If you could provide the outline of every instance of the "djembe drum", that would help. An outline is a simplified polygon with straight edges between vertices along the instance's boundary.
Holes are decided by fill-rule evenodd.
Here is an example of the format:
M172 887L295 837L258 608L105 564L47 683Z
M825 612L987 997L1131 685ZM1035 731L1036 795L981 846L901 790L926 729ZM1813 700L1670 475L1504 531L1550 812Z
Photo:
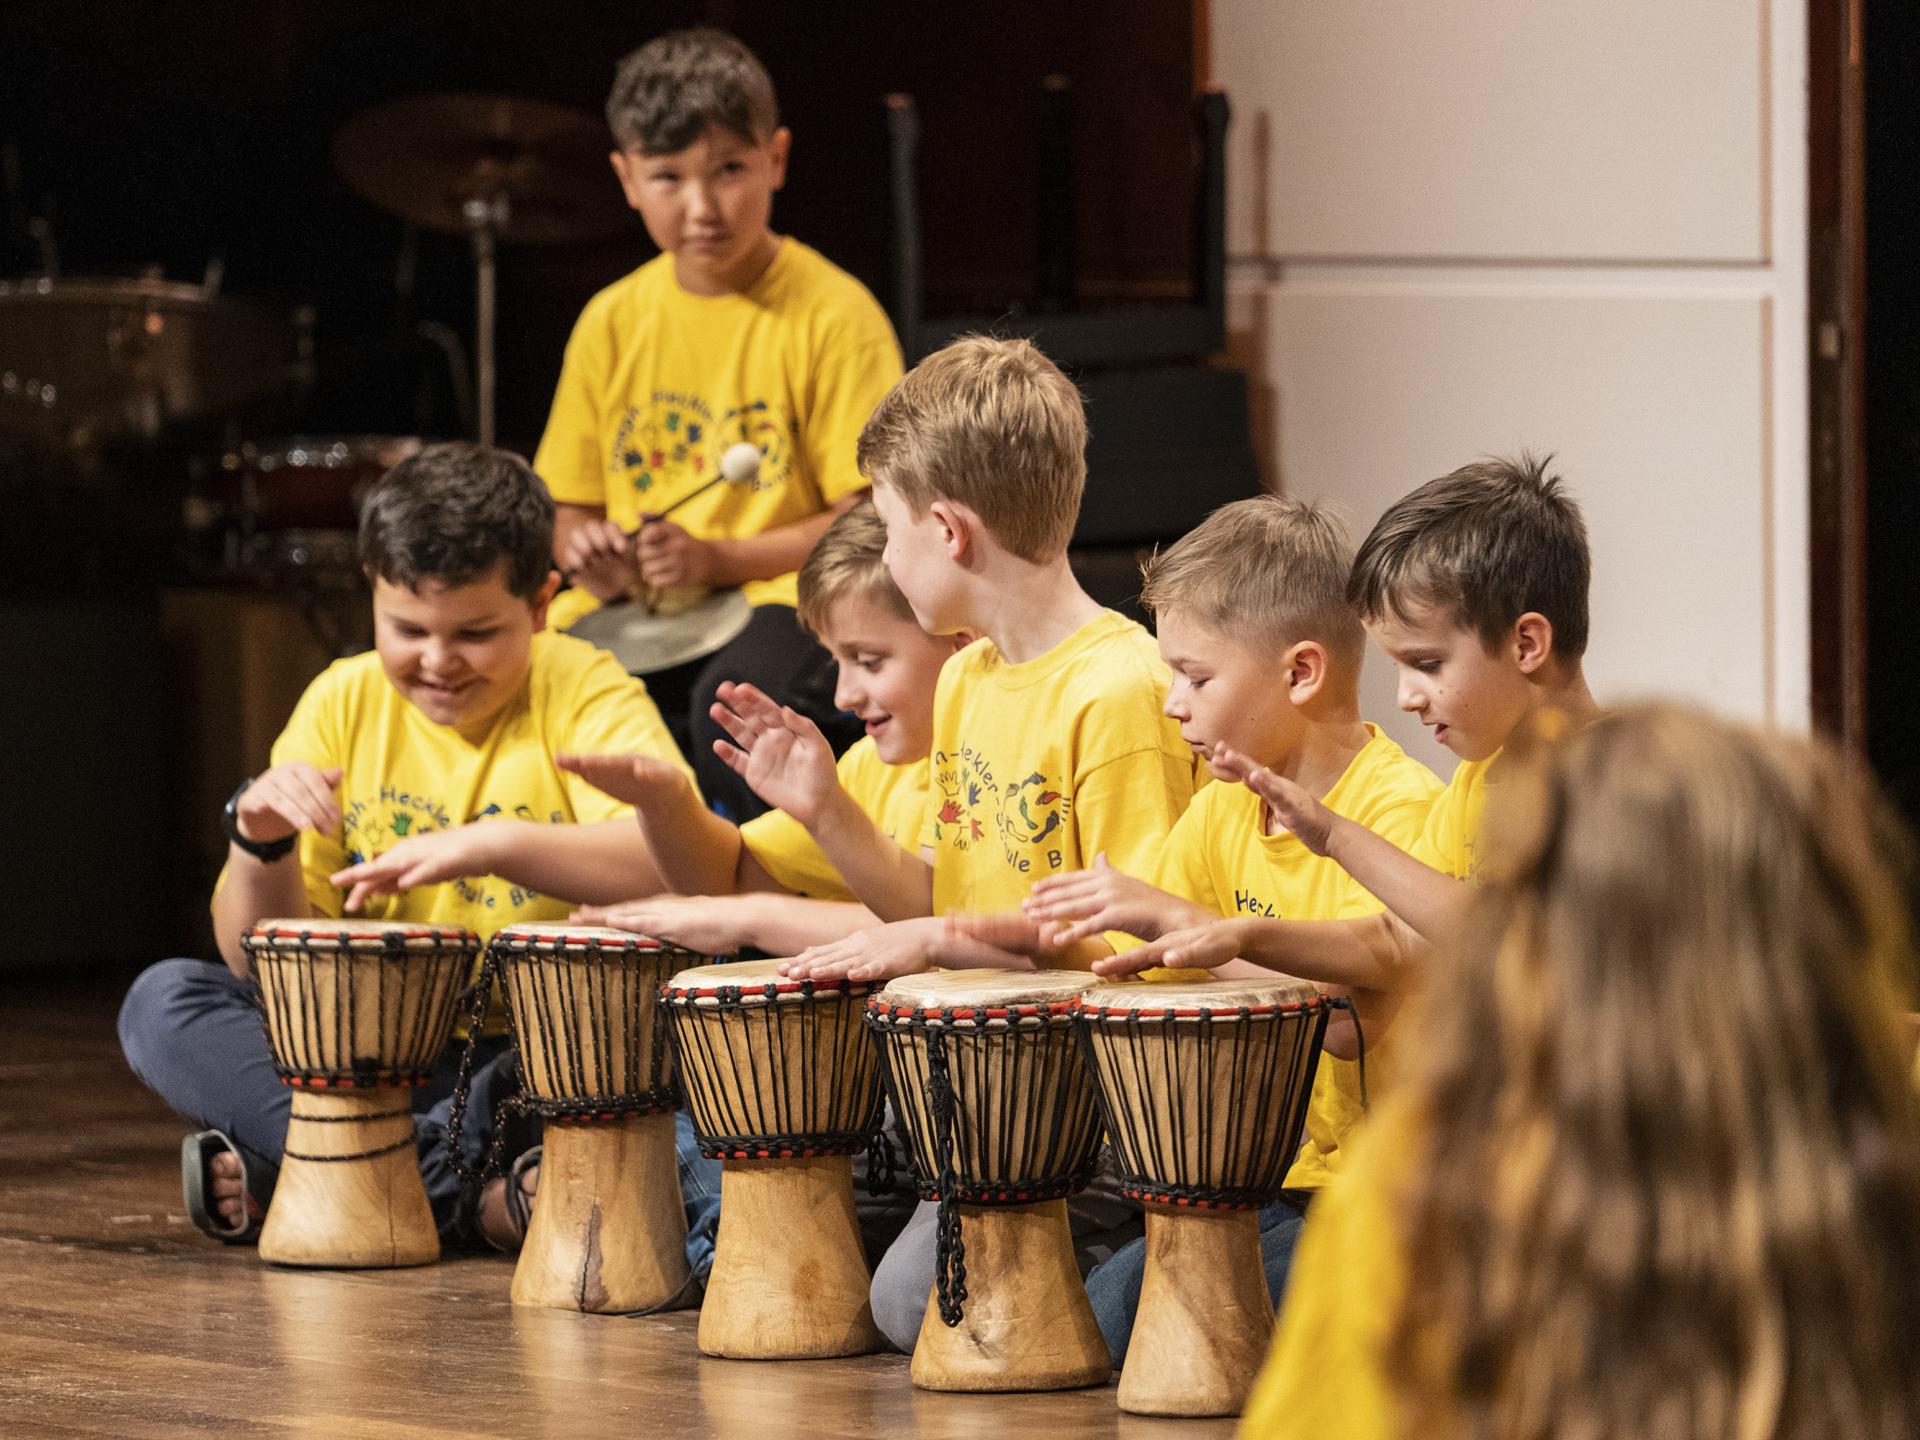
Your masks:
M877 1055L859 1017L869 987L844 982L783 979L776 960L708 966L684 971L668 981L661 998L671 1017L685 1097L703 1155L722 1160L721 1218L698 1331L698 1346L709 1355L754 1359L819 1358L867 1353L881 1344L869 1305L870 1276L862 1250L852 1191L852 1156L875 1143L881 1108Z
M868 1002L867 1022L883 1038L889 1095L908 1137L916 1187L940 1207L934 1288L912 1356L911 1379L925 1389L971 1391L1050 1390L1104 1383L1112 1373L1110 1356L1092 1312L1075 1257L1065 1198L1084 1187L1096 1166L1100 1135L1093 1081L1074 1035L1073 1000L1096 981L1086 973L963 970L912 976L893 981Z
M1297 1150L1329 1013L1329 1001L1308 983L1277 977L1271 980L1101 985L1078 998L1081 1034L1098 1080L1101 1105L1125 1194L1142 1202L1146 1213L1146 1268L1118 1397L1120 1407L1133 1413L1182 1416L1238 1414L1267 1351L1274 1317L1261 1258L1258 1212L1276 1199Z
M513 1303L603 1313L659 1309L687 1286L686 1227L675 1152L672 1053L657 1006L660 986L692 953L627 931L549 924L519 924L497 931L490 945L518 1054L522 1090L514 1106L545 1121L539 1189L512 1282Z
M275 1194L258 1241L261 1258L282 1265L369 1268L429 1264L440 1256L438 1234L419 1172L410 1089L424 1082L451 1034L458 1000L481 944L476 934L452 926L288 918L260 922L241 939L261 993L264 1021L278 1076L293 1090L287 1140Z

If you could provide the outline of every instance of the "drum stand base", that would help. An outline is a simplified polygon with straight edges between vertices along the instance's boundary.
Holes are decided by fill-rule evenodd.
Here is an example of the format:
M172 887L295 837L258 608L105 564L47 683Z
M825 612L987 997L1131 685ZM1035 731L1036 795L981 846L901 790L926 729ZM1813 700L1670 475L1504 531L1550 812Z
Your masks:
M1120 1408L1134 1414L1189 1417L1239 1415L1268 1349L1274 1321L1261 1255L1257 1212L1196 1210L1146 1205L1146 1258L1141 1294L1117 1397Z
M697 1335L698 1348L712 1356L749 1359L811 1359L866 1354L883 1347L869 1304L870 1275L866 1267L853 1200L851 1156L779 1160L723 1160L719 1231Z
M261 1259L278 1265L339 1268L392 1268L432 1263L440 1257L439 1237L420 1175L409 1088L380 1087L342 1091L294 1090L284 1161L258 1244Z
M685 1252L686 1227L675 1154L674 1115L668 1112L588 1124L547 1123L533 1213L512 1280L513 1304L598 1313L618 1313L659 1309L685 1289L690 1274Z
M938 1391L1034 1391L1067 1389L1106 1383L1112 1372L1109 1352L1097 1325L1075 1260L1065 1200L1010 1207L960 1207L967 1296L962 1321L952 1328L943 1323L936 1299L930 1299L912 1357L911 1378L921 1388Z

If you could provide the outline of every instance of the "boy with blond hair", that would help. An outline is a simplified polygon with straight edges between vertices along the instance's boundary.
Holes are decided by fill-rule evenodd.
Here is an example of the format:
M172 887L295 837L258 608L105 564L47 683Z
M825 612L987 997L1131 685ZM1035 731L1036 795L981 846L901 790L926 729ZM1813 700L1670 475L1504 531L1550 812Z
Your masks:
M1280 918L1237 918L1174 931L1095 965L1102 974L1128 974L1157 966L1214 967L1236 958L1330 985L1404 994L1404 971L1422 964L1431 944L1448 938L1462 920L1479 862L1480 823L1489 792L1499 784L1501 749L1526 726L1555 729L1586 720L1596 709L1581 666L1588 638L1589 549L1580 509L1543 458L1478 461L1417 488L1387 510L1361 547L1349 578L1348 597L1370 634L1398 668L1400 707L1418 717L1462 762L1430 812L1420 836L1404 849L1338 813L1295 781L1237 750L1215 755L1215 768L1244 779L1268 804L1277 820L1307 848L1338 863L1388 908L1376 917L1334 922Z
M1046 948L1032 926L1016 952L955 932L946 915L1014 911L1040 878L1084 868L1099 854L1144 873L1193 793L1193 753L1161 709L1170 677L1145 630L1087 597L1071 573L1066 554L1085 483L1085 417L1079 394L1057 367L1028 342L971 337L950 345L916 366L880 403L861 434L858 458L887 529L886 563L920 624L933 633L980 632L942 671L933 711L932 792L916 850L889 841L837 782L830 751L813 725L748 687L723 687L715 715L733 738L716 751L763 796L805 826L852 889L884 923L804 952L786 966L789 974L877 982L933 966L1085 964L1108 950L1103 940ZM896 1345L910 1350L931 1288L934 1250L933 1210L924 1204L875 1272L875 1320ZM1105 1248L1090 1232L1126 1229L1138 1218L1096 1196L1077 1216L1084 1258Z
M1160 649L1174 676L1165 707L1190 745L1211 764L1222 752L1252 757L1352 821L1401 846L1416 841L1441 782L1358 713L1358 689L1366 636L1344 597L1352 552L1337 522L1319 507L1265 495L1226 505L1145 567L1142 602L1154 614ZM1370 913L1380 905L1335 862L1315 855L1278 823L1259 795L1236 782L1206 786L1174 827L1147 884L1098 858L1093 869L1040 881L1023 907L1045 938L1061 944L1114 931L1146 939L1232 915L1333 919ZM1308 1201L1338 1167L1346 1140L1364 1111L1361 1077L1349 1051L1348 1059L1323 1058L1315 1077L1300 1154L1286 1178L1287 1193L1261 1216L1261 1242L1270 1293L1277 1302ZM1089 1294L1116 1364L1124 1358L1143 1273L1145 1244L1136 1241L1088 1277Z
M824 724L842 749L855 738L834 711L829 658L797 622L795 570L832 519L864 485L854 463L854 441L873 406L903 371L900 349L883 310L862 284L809 247L770 229L773 197L783 186L793 136L781 122L772 80L757 58L733 36L702 28L664 34L622 60L605 112L617 146L610 159L623 193L662 254L590 299L569 340L549 420L533 463L559 504L553 555L577 587L557 607L556 624L568 625L593 604L669 587L738 588L754 608L747 627L716 654L648 677L672 719L685 715L702 790L738 820L759 813L760 803L713 755L709 705L721 679L749 680ZM760 451L757 471L748 480L710 485L724 453L743 442Z

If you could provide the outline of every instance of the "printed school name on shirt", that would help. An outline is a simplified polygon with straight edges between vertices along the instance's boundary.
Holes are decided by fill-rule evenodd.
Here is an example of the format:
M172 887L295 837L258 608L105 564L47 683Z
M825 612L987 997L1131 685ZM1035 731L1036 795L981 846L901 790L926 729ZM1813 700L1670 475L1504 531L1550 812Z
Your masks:
M986 841L989 831L996 838L1001 857L1009 867L1022 874L1061 870L1066 860L1059 841L1073 801L1038 769L1004 786L996 779L991 762L969 746L933 753L933 774L940 804L935 816L935 842L950 845L957 851L969 851Z
M444 802L390 786L382 786L374 799L355 799L344 807L343 840L348 865L356 865L382 853L403 839L455 828ZM501 897L505 897L505 908L518 909L542 898L539 891L489 877L459 877L449 882L464 902L484 908L501 908ZM514 805L510 811L491 801L469 817L465 823L511 814L513 818L538 823L539 817L525 804ZM564 811L554 810L548 815L548 823L567 823Z
M663 390L653 392L648 405L628 407L614 433L610 462L614 471L625 474L637 495L648 496L657 491L686 493L714 475L725 452L735 444L749 442L761 452L760 466L748 486L755 494L773 490L786 481L793 452L793 423L783 410L764 398L722 411L716 423L712 406L703 396Z

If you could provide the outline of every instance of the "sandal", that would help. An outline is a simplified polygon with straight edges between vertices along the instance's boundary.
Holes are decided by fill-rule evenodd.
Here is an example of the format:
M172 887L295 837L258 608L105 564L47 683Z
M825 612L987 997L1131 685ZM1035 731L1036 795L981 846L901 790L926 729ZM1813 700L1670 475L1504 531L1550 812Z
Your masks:
M220 1130L211 1129L185 1136L181 1150L183 1192L187 1215L203 1233L227 1245L256 1244L265 1210L250 1192L245 1157L231 1139ZM210 1168L212 1158L223 1151L232 1153L240 1164L246 1214L239 1228L231 1227L221 1217L213 1201Z
M524 1240L530 1221L534 1196L528 1193L521 1182L525 1172L541 1164L544 1146L534 1145L517 1157L509 1170L504 1198L507 1214L520 1240Z

